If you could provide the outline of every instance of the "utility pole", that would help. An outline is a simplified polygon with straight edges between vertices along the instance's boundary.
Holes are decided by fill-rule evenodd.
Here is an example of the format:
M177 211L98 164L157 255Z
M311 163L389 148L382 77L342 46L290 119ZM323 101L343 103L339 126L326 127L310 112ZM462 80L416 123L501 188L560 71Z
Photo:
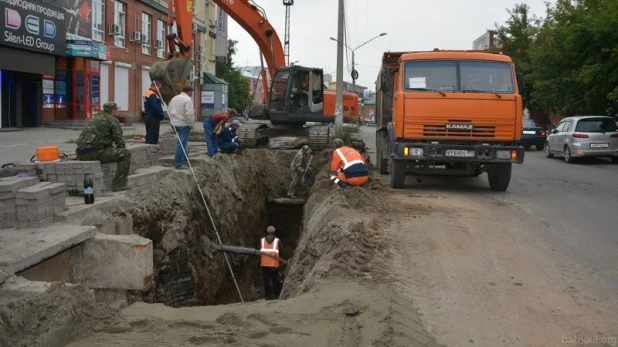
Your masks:
M355 51L370 42L378 38L386 35L388 33L382 33L366 41L360 45L353 49L346 45L340 40L342 39L336 39L330 36L330 40L337 42L339 46L344 46L349 50L351 51L352 57L352 69L351 76L353 83L353 90L355 90L356 85L355 83L359 76L358 72L355 68ZM338 73L337 77L339 81L339 74ZM339 60L338 59L338 63L339 65ZM343 60L340 62L343 63ZM338 67L338 72L339 70L339 66ZM339 84L336 85L339 86Z
M344 0L339 0L338 7L338 14L337 53L337 70L336 77L337 81L336 86L336 100L335 121L335 125L339 126L343 124L343 53L344 19Z

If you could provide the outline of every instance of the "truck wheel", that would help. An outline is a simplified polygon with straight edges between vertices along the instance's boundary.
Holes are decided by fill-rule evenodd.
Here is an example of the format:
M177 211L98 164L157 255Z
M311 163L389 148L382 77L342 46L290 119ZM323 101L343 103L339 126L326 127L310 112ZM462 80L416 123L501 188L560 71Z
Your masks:
M511 177L512 167L512 163L506 163L504 164L497 164L488 170L488 179L491 190L498 191L506 191L509 185Z
M376 134L376 155L377 167L380 174L388 174L388 158L385 158L383 154L385 150L386 146L386 135L383 131Z
M389 163L390 184L389 184L391 188L403 188L405 184L406 164L406 160L396 160L392 158Z

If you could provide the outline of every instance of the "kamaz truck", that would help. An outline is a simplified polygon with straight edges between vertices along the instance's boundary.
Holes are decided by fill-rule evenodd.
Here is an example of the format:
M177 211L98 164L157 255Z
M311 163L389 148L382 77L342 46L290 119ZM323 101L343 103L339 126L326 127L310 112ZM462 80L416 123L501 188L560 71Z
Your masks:
M499 52L442 50L421 52L388 52L383 54L382 63L376 83L376 147L377 166L381 174L389 174L391 188L404 188L407 171L419 175L479 176L486 171L490 188L495 191L505 191L509 185L513 163L522 164L524 160L524 148L518 145L522 133L523 99L525 84L523 75L517 73L511 58Z

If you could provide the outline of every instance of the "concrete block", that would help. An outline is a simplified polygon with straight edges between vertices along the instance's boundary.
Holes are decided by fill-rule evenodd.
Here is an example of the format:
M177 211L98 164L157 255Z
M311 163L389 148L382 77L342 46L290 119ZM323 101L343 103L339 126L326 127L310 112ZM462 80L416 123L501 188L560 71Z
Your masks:
M72 252L71 267L71 280L76 283L80 283L92 288L102 288L136 290L147 290L153 285L153 246L152 241L137 235L109 235L98 233L95 237L76 247Z
M46 188L47 184L48 183L44 182L28 187L19 189L16 194L17 199L34 200L38 200L50 197L50 189Z
M35 185L41 181L36 177L8 177L0 179L0 193L11 193L15 194L20 189Z
M62 252L95 236L96 232L96 228L92 226L81 226L56 224L54 225L49 225L44 228L31 230L9 229L0 229L0 263L8 265L5 266L7 273L15 273L26 269L44 260Z

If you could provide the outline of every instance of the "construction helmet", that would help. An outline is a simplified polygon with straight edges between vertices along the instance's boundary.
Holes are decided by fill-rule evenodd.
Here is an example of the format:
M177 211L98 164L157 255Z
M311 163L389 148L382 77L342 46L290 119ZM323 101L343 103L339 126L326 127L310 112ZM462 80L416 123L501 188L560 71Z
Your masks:
M275 233L275 229L276 230L274 226L270 225L272 226L268 226L266 231L268 232L266 233Z
M336 148L340 148L340 147L344 146L344 141L342 140L343 139L338 138L334 139L333 143Z
M305 145L302 147L302 151L305 153L310 153L311 151L310 147L307 145Z

